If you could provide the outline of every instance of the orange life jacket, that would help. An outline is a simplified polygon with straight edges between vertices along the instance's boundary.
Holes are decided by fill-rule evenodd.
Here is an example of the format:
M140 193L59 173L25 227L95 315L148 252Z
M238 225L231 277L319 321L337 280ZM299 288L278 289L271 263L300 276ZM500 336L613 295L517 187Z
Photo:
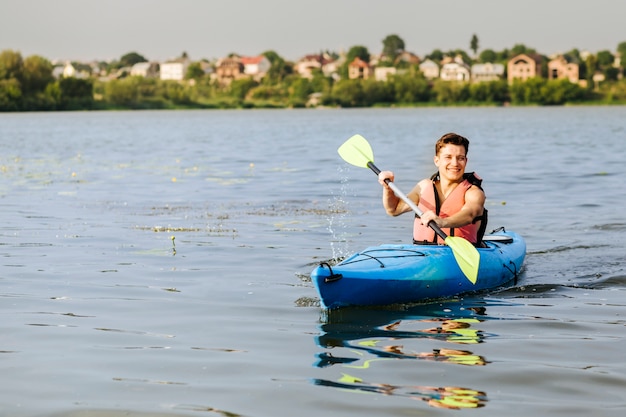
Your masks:
M418 206L423 212L430 211L434 211L439 217L444 218L448 217L460 211L465 203L465 193L474 185L481 188L482 179L473 173L468 173L464 174L464 179L450 194L442 204L439 201L438 194L435 187L435 181L438 180L438 172L431 177L433 187L427 187L422 191ZM486 209L482 214L474 219L473 222L465 226L457 228L441 228L447 235L461 237L474 244L480 243L486 227ZM443 240L430 227L424 226L417 215L414 222L413 239L414 243L419 244L429 243L444 244Z

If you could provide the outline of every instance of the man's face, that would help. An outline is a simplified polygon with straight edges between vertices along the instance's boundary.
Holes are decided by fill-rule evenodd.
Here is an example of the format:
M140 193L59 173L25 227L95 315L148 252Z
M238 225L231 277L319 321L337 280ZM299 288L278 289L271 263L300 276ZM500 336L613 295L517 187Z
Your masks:
M438 167L440 175L450 180L456 181L461 179L464 173L467 162L466 154L464 146L460 145L446 144L440 150L438 154L434 158L435 165Z

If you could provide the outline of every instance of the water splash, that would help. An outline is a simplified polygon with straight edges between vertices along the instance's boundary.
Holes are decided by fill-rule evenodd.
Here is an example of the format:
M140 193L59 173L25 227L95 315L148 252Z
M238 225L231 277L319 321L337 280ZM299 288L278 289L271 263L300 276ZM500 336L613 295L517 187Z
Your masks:
M349 184L347 175L349 168L339 166L337 170L341 178L340 195L333 195L329 202L330 214L327 219L328 225L327 229L331 235L330 243L333 260L344 258L349 254L347 235L347 228L348 224L347 220L350 214L349 203L345 198L348 194L349 190Z

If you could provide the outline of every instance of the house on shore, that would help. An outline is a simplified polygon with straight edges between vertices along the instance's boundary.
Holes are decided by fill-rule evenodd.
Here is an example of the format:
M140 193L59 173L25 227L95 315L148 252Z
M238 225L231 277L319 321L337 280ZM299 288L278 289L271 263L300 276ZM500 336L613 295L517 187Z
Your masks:
M130 70L130 76L139 76L147 78L155 78L159 76L159 71L160 65L156 62L141 62L133 65Z
M320 72L325 60L323 54L310 54L302 57L294 64L294 71L304 78L311 79L313 78L313 72L318 69Z
M374 70L374 77L376 81L384 81L382 82L388 81L388 77L401 73L396 67L375 67Z
M298 60L294 65L294 71L304 78L312 79L314 71L319 70L326 77L330 77L336 81L340 80L339 69L345 61L345 57L336 58L327 53L321 53L319 54L312 54L306 55Z
M394 64L397 65L402 64L400 63L405 63L409 65L418 65L422 62L421 61L419 57L413 53L406 51L401 51L403 52L399 53L395 60Z
M564 55L560 55L553 59L548 62L548 79L552 80L559 79L566 79L573 83L579 83L579 65Z
M229 85L232 81L246 77L259 81L265 76L271 67L270 61L263 55L252 57L242 57L235 55L223 58L217 61L215 72L215 76L219 83L223 85Z
M368 79L374 76L374 68L368 63L364 61L359 57L355 57L353 61L348 65L348 79Z
M85 79L89 78L92 74L92 69L89 65L76 62L69 62L69 61L62 65L58 65L53 68L52 75L56 78L72 78Z
M190 62L189 58L185 57L180 58L164 62L160 66L160 80L171 80L180 81L184 79Z
M521 54L514 57L508 61L507 66L508 81L511 85L515 80L524 81L536 77L541 77L541 67L542 59L540 55L534 54L530 55L526 54Z
M471 66L471 76L472 82L482 82L497 81L503 79L505 69L503 64L495 63L482 63L480 64L475 64Z
M243 66L243 73L253 78L254 80L259 81L266 75L270 68L271 64L268 58L263 55L248 57L240 57L240 61Z
M419 68L422 73L426 79L431 80L439 78L440 70L439 65L430 59L426 59L426 60L419 64Z
M471 73L470 68L467 64L463 62L462 58L459 56L452 59L444 60L440 73L440 78L445 81L454 81L469 82L471 79Z
M218 82L223 85L228 85L234 80L238 79L242 77L244 73L244 66L238 56L231 56L229 57L222 58L217 61L215 75Z

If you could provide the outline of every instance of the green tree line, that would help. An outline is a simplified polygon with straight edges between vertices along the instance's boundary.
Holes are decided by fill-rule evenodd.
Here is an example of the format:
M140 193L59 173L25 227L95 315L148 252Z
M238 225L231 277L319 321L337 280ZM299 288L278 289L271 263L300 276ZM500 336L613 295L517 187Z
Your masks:
M0 111L84 110L105 109L229 108L265 108L306 107L315 96L317 105L343 107L457 105L557 105L588 102L626 104L626 80L623 76L624 69L613 67L614 55L608 51L601 51L584 59L576 49L568 52L568 58L578 62L582 79L587 79L587 87L564 80L547 80L547 58L542 71L544 76L510 84L505 80L469 83L426 79L417 65L399 59L405 47L403 40L396 35L389 35L383 41L382 65L395 67L402 70L383 81L348 78L348 63L357 57L369 62L371 53L364 46L354 46L348 51L344 64L338 69L339 79L326 76L319 70L314 71L311 78L302 77L294 71L294 64L285 60L272 50L263 53L272 64L269 73L259 81L248 78L237 79L225 87L205 73L200 62L190 64L184 82L162 80L119 73L117 77L103 80L96 76L84 78L64 77L54 78L52 63L46 58L36 55L23 58L20 52L12 50L0 51ZM512 57L520 53L537 53L532 49L520 44L503 51L484 50L479 53L479 39L473 34L470 44L474 59L462 50L443 51L435 50L424 58L438 62L447 56L461 56L466 63L489 62L505 64ZM147 59L133 51L110 63L99 63L110 74ZM626 57L626 41L618 45L618 52ZM602 72L604 80L599 84L592 77Z

